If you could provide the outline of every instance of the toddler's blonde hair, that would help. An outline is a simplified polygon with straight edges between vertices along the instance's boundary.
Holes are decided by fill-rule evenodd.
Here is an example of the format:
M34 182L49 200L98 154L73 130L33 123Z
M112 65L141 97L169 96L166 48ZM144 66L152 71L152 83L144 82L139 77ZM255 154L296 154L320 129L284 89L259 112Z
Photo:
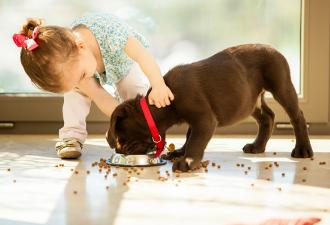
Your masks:
M32 37L32 32L37 25L41 28L35 40L39 46L31 51L24 48L22 48L20 56L21 62L24 69L32 81L38 88L51 92L58 93L62 92L64 82L60 68L58 65L68 61L70 57L76 55L78 51L73 33L70 29L58 26L43 26L44 21L41 19L28 18L24 24L21 27L20 33L30 38Z

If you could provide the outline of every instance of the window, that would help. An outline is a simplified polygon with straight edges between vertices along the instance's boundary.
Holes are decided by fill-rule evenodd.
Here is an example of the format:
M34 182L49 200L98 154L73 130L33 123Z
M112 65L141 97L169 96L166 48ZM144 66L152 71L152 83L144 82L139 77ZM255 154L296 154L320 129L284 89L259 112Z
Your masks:
M0 103L6 107L0 114L0 121L51 121L61 123L61 96L42 92L33 86L24 72L19 60L20 49L15 46L11 39L12 34L18 30L19 26L26 17L40 17L45 18L47 24L69 26L72 20L88 11L104 11L111 12L120 17L147 37L151 44L151 51L156 58L163 73L177 64L187 63L205 58L225 48L235 45L247 43L263 43L272 45L280 51L288 60L294 85L300 97L300 104L309 122L327 122L328 112L328 84L329 68L329 4L326 0L322 1L280 0L215 0L203 1L199 0L185 1L168 0L164 1L141 0L137 1L128 0L98 1L50 0L42 2L35 0L27 1L8 1L0 1L0 19L4 21L0 37L0 51L7 54L1 56L0 75ZM270 100L271 106L275 111L277 121L289 121L284 112L274 101ZM109 121L104 115L94 108L88 119L92 121ZM20 108L34 113L19 113ZM48 109L53 109L51 113L45 113L44 107ZM325 96L322 100L318 99L317 94ZM317 60L316 55L321 55L323 59ZM36 106L41 106L39 112Z

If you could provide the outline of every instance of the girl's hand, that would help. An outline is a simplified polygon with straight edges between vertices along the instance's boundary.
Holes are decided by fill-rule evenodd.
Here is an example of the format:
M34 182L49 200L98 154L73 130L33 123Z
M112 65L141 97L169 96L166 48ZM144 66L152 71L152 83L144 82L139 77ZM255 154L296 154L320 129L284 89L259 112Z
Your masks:
M149 103L150 105L154 105L158 108L164 107L169 105L171 104L170 101L174 100L174 96L170 89L164 84L154 87L152 87L152 89L148 97Z

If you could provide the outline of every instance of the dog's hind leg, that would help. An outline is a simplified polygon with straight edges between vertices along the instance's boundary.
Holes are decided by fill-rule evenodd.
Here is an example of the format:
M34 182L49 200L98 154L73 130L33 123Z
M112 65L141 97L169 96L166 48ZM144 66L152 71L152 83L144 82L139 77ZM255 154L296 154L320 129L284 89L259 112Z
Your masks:
M298 105L298 98L292 83L289 83L287 88L283 88L278 92L273 93L274 98L276 99L285 110L289 116L292 126L293 126L296 139L296 144L291 154L292 157L299 158L307 158L313 156L313 151L309 140L307 127L305 119L303 113L300 109Z
M266 145L272 133L273 128L274 124L274 118L275 116L272 110L269 108L264 100L264 91L261 95L261 107L256 107L252 115L255 120L257 121L258 127L258 133L256 138L254 142L249 144L247 144L243 147L243 151L246 153L263 153L265 150Z
M267 69L264 76L266 90L269 90L284 109L288 115L293 126L296 139L296 144L291 154L292 157L299 158L305 158L312 157L313 153L311 145L309 140L307 127L305 119L303 113L300 109L298 103L298 97L294 87L291 80L289 66L285 59L282 55L278 53L274 53L272 59L268 65L267 63Z

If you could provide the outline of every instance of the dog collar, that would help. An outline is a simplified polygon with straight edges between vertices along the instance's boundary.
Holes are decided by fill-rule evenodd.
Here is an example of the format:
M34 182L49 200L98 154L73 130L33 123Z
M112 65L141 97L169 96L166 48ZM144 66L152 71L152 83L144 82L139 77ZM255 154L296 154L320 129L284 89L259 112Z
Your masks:
M157 150L155 154L155 157L159 157L163 150L165 145L165 136L163 139L159 133L156 125L151 114L145 98L146 97L142 97L140 100L140 105L147 123L150 131L152 135L152 139L155 144L156 144Z

